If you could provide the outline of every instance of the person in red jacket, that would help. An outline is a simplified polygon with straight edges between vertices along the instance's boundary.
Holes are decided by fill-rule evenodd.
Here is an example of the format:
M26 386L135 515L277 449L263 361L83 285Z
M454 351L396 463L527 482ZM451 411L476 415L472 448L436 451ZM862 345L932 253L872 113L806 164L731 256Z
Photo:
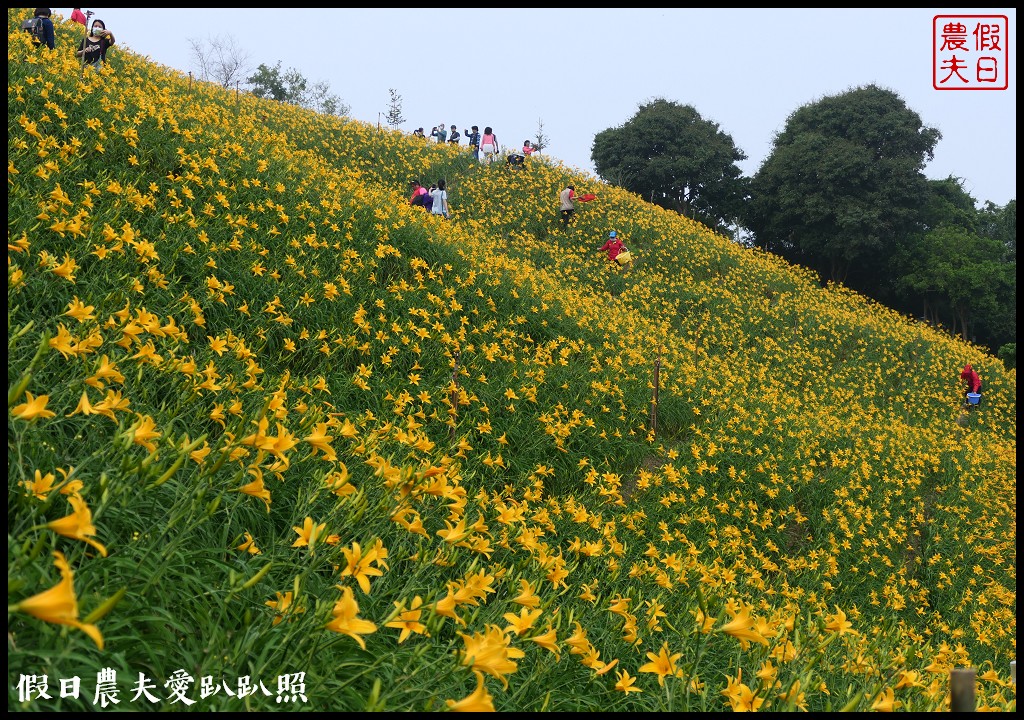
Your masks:
M973 369L972 365L968 363L964 367L960 374L960 380L966 383L965 398L965 403L969 409L971 406L966 397L966 393L975 393L980 394L981 386L981 382L980 377L977 372Z
M607 251L609 261L615 262L618 255L623 249L623 243L617 235L617 232L613 230L614 231L610 231L608 239L600 249L600 251Z

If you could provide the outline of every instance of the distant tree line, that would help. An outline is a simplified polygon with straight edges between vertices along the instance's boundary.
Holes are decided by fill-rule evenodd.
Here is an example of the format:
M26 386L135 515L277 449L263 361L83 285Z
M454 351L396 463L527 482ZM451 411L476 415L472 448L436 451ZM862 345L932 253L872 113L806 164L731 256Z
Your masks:
M929 181L922 172L942 135L937 129L926 126L895 92L871 84L807 104L793 112L755 176L745 178L736 163L747 158L729 136L690 107L659 98L644 104L624 125L596 134L591 157L599 176L656 204L680 212L722 232L816 270L823 283L839 282L880 302L981 344L1015 366L1016 306L1016 199L1001 207L987 201L981 209L956 177Z
M351 108L338 95L334 94L326 81L311 82L293 67L283 71L281 60L272 66L260 63L255 71L251 71L250 56L231 36L219 36L206 39L189 39L192 55L201 79L235 89L243 86L256 97L270 99L297 105L325 114L341 116L347 115Z

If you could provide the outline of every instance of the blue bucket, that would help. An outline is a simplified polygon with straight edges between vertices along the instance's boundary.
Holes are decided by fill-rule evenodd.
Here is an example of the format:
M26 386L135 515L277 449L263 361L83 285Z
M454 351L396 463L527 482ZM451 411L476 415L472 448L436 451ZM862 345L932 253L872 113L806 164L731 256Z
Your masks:
M980 405L981 393L967 393L966 396L968 403L972 405Z

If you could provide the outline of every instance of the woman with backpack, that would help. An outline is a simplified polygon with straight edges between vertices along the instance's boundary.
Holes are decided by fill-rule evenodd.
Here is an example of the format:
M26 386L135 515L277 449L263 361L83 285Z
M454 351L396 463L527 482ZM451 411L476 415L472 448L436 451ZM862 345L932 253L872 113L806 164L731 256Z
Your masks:
M32 35L34 44L38 47L45 46L52 50L55 46L55 40L54 27L51 18L51 8L36 8L33 18L27 20L22 23L21 27Z

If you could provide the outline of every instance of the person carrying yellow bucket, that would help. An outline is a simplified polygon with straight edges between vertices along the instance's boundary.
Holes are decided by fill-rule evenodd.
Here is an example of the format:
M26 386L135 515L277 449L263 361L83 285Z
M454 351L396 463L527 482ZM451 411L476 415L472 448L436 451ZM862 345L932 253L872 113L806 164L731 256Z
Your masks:
M632 256L629 250L625 248L621 238L618 237L617 232L613 230L609 232L609 237L599 251L606 251L609 260L623 266L629 264L632 260Z

